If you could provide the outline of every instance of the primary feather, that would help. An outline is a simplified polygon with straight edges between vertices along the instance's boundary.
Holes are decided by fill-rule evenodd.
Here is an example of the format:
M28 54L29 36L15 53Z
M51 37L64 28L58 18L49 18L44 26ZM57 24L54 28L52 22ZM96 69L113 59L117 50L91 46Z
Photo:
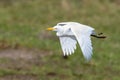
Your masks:
M75 36L80 46L84 56L87 60L90 60L91 59L92 51L93 48L92 47L91 38L90 40L90 35L93 33L94 29L88 26L79 24L75 24L77 25L75 27L71 27L71 30ZM72 26L73 26L73 25L72 24Z
M76 48L76 42L77 44L75 36L61 36L59 37L62 49L62 50L64 54L64 56L66 55L70 55L75 52L74 51Z

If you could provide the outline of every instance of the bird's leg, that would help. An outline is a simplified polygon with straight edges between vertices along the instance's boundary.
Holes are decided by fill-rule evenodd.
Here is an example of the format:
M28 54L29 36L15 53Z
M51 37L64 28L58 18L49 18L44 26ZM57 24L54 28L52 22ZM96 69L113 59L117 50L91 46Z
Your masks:
M64 59L68 59L68 56L66 55L63 56Z
M106 36L101 35L104 33L99 33L98 35L94 34L91 34L91 36L98 38L106 38Z
M90 35L97 38L106 38L106 36L94 35Z

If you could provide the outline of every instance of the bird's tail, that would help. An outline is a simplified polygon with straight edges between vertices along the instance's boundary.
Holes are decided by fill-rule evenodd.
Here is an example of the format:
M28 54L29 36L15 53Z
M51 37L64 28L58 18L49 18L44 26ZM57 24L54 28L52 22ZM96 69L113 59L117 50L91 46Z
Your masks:
M97 38L102 38L103 39L107 37L101 34L104 34L102 33L100 33L98 34L97 35L95 34L90 35Z

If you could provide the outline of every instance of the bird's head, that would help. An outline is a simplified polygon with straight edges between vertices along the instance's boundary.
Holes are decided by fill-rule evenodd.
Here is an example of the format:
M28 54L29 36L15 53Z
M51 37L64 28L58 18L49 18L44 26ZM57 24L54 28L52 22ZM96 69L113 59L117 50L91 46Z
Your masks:
M48 28L46 29L50 31L63 32L64 31L68 24L64 22L60 23L57 24L57 25L53 27Z
M71 32L71 27L75 27L73 26L79 23L73 22L60 22L62 23L58 23L57 25L53 27L47 28L47 30L52 31L56 31L57 33L56 32L57 36L69 35L73 35L72 30Z

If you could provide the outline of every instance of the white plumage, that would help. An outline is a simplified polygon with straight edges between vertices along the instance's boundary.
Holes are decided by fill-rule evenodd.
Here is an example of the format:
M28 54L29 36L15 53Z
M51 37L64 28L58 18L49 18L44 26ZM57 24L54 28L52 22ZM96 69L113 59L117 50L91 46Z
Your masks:
M93 50L91 41L90 37L91 35L95 35L96 38L96 36L94 30L95 29L89 26L85 25L75 22L62 22L60 23L59 23L55 26L51 28L46 29L48 30L52 30L58 32L55 34L59 37L60 41L60 42L62 49L64 55L70 55L75 52L77 42L79 43L81 50L83 54L86 59L86 60L90 60L92 55L92 50Z

